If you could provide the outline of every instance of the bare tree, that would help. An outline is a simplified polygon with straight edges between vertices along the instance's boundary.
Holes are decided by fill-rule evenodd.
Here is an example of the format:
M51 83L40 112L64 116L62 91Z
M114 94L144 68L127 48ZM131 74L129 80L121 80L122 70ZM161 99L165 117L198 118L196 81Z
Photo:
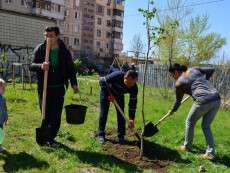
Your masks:
M141 35L139 34L135 34L133 37L132 41L131 42L131 48L130 48L133 53L134 53L135 57L137 57L137 59L144 50L144 46L143 42L141 38Z

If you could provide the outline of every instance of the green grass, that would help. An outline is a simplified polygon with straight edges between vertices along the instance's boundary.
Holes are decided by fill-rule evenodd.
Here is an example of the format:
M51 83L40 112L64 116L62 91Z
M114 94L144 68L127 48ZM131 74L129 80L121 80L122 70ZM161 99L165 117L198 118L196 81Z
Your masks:
M5 128L6 137L3 146L10 152L7 154L0 154L0 172L38 172L42 173L46 172L50 173L83 172L112 172L116 173L125 172L154 172L154 170L141 170L135 165L122 160L110 154L109 155L104 152L103 147L98 144L95 134L98 125L99 103L99 88L96 75L92 77L80 77L79 83L81 91L80 95L73 95L72 90L69 89L65 98L65 105L73 102L72 99L74 97L75 102L88 106L86 121L84 125L68 125L65 120L65 115L63 109L62 123L57 140L66 146L56 150L38 146L35 141L35 128L40 126L40 112L38 106L37 94L35 84L31 90L28 85L26 90L22 90L22 85L16 85L16 90L9 84L7 88L6 97L8 102L9 120L8 124ZM216 162L212 162L200 160L198 156L204 152L206 143L200 126L200 120L197 124L195 131L194 144L194 148L192 153L180 153L175 148L183 143L184 129L184 122L191 106L192 102L188 100L179 110L175 115L160 125L160 132L153 137L148 139L163 154L171 154L171 158L175 157L175 161L171 161L167 168L167 172L198 172L199 165L204 165L208 172L230 172L230 123L230 112L220 110L212 126L215 139L216 147L218 158ZM173 102L173 98L165 99L159 95L159 89L146 88L145 110L146 120L156 122L170 108ZM107 124L107 129L117 128L117 123L115 109L111 106ZM139 88L139 97L138 108L136 118L136 124L137 128L141 128L141 88ZM92 87L92 95L90 95L90 88ZM172 91L168 94L173 94Z

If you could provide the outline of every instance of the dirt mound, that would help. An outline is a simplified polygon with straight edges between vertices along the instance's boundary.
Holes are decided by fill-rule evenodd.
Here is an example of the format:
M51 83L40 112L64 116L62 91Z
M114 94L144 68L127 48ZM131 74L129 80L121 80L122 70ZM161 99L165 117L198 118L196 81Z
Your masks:
M140 155L140 143L131 132L127 132L126 139L127 139L124 145L120 145L118 142L117 138L117 134L116 130L111 130L107 133L106 138L107 140L104 146L104 152L117 158L124 161L136 166L141 169L153 169L158 172L166 172L169 165L174 162L181 162L186 163L187 161L181 159L179 153L176 151L153 142L150 142L146 140L144 142L144 156L141 160Z

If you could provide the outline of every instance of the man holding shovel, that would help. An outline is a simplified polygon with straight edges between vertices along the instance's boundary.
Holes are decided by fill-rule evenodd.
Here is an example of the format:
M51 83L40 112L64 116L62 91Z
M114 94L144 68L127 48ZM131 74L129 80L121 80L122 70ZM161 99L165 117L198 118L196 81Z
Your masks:
M169 69L170 74L176 81L175 88L176 86L176 100L172 109L169 113L172 114L177 111L177 110L181 104L182 99L184 94L191 95L194 100L194 103L188 115L186 122L185 140L183 145L179 149L183 151L187 151L191 150L194 133L194 129L197 121L203 116L202 123L202 128L208 147L207 145L206 153L201 157L204 159L213 160L215 157L215 153L214 142L210 126L214 119L217 113L220 106L221 101L220 100L220 96L217 90L210 84L208 80L212 75L215 69L207 67L200 68L196 67L187 69L187 67L179 64L173 64Z
M45 42L37 46L34 51L34 57L33 62L30 67L31 71L36 71L37 75L38 93L39 99L40 109L42 109L43 93L43 87L47 88L46 94L45 105L45 114L44 118L42 122L41 128L48 129L47 134L46 141L43 141L42 144L39 142L40 145L47 145L53 147L58 147L58 143L54 140L59 130L61 121L61 115L63 107L64 100L65 90L68 86L69 80L75 93L79 91L77 82L75 69L73 61L70 53L63 42L59 37L60 32L58 27L47 27L44 34L45 36ZM46 71L48 74L47 87L43 86L44 82L44 74ZM48 57L49 61L45 61L46 52L49 51ZM46 49L50 46L49 50Z
M125 73L121 71L117 71L110 74L104 77L100 78L100 82L99 82L101 87L100 98L100 108L99 127L98 131L99 139L99 143L102 144L105 142L105 129L109 108L110 104L110 100L112 103L115 98L115 100L119 107L119 108L116 105L117 116L118 128L118 136L119 142L120 144L124 144L125 129L125 119L121 112L119 110L120 107L123 112L124 112L124 94L128 93L130 94L129 107L129 118L128 127L130 128L134 128L134 120L136 111L137 99L138 89L137 84L138 74L136 71L130 70Z

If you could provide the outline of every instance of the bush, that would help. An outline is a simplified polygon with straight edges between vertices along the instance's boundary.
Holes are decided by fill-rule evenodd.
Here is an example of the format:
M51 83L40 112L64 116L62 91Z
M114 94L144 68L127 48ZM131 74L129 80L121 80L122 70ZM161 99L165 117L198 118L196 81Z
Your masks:
M78 73L82 75L92 75L96 70L96 65L91 61L87 58L76 58L75 62L74 60L75 67Z

